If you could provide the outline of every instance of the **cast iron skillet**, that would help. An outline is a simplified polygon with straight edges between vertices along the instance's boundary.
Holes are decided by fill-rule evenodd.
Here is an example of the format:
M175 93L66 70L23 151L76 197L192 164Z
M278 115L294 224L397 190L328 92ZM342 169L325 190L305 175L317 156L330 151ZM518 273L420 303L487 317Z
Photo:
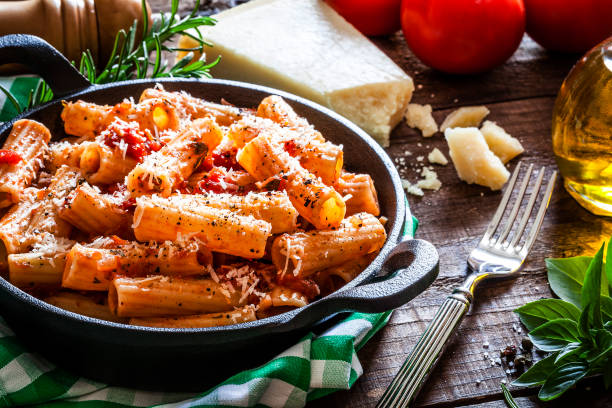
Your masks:
M109 322L83 316L55 307L33 297L0 278L0 313L23 341L57 364L93 379L119 385L161 390L200 390L242 369L253 367L283 350L309 331L325 325L324 320L345 311L382 312L401 306L426 289L437 276L438 258L435 248L425 240L400 240L405 218L411 216L405 205L405 200L399 176L387 155L374 141L355 125L331 111L305 99L270 88L232 81L171 79L139 80L94 87L50 45L37 37L22 35L0 36L0 63L22 63L44 78L58 99L26 112L15 119L30 118L44 123L51 131L55 140L65 136L60 116L63 100L83 100L100 104L113 104L132 95L136 100L144 89L160 83L168 90L185 90L197 97L219 102L223 98L238 106L255 107L266 95L277 94L284 98L330 140L344 146L346 168L358 172L368 172L373 178L378 191L382 212L388 219L386 226L388 239L377 258L357 277L338 291L299 309L261 320L225 327L193 329L145 328ZM4 142L11 129L12 122L0 126L0 142Z

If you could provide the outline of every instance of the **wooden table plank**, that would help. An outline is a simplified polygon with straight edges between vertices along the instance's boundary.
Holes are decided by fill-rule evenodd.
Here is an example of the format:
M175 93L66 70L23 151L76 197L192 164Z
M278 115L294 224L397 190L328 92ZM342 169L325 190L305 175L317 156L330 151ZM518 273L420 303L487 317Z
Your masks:
M426 407L505 408L499 385L501 380L511 381L515 376L506 374L506 368L490 362L485 353L492 356L508 344L518 344L524 334L512 310L527 302L552 295L547 283L544 258L594 253L601 241L612 234L612 220L591 215L577 204L558 183L541 233L524 268L516 279L492 283L479 289L474 305L446 354L423 390L415 406ZM427 192L423 198L409 196L412 211L420 220L418 236L433 243L440 253L440 276L429 289L408 304L395 311L389 323L358 353L365 372L351 390L338 392L310 403L308 407L372 407L378 399L450 290L461 282L466 273L466 256L478 240L499 202L501 193L461 182L450 164L446 167L434 166L444 186L437 192ZM486 104L491 111L489 118L520 139L526 149L520 160L539 165L554 166L550 137L551 114L555 96L562 81L577 57L548 53L526 36L514 56L505 64L486 74L470 76L447 75L430 70L409 51L400 32L392 36L373 39L375 43L414 78L416 87L412 101L433 106L435 119L440 123L448 113L459 106ZM408 165L397 165L400 175L415 182L423 164L416 159L437 147L448 157L446 143L440 134L428 139L422 138L418 132L401 123L393 133L391 146L386 150L395 161L404 160ZM594 408L612 406L612 399L602 388L600 379L582 381L578 387L556 402L544 404L535 397L533 389L513 390L521 407L562 407L586 404ZM204 0L200 8L206 11L221 9L244 0ZM168 0L149 0L153 10L169 10ZM190 11L195 0L182 0L179 10ZM490 345L487 350L482 346L486 340Z

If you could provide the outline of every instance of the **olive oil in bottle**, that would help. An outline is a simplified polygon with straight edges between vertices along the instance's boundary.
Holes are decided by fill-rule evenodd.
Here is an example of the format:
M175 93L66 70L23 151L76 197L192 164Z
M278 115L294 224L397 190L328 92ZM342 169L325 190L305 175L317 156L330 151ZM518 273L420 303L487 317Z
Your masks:
M552 127L553 148L558 166L563 177L566 190L584 207L594 214L612 216L612 36L594 48L576 63L561 86L554 108Z

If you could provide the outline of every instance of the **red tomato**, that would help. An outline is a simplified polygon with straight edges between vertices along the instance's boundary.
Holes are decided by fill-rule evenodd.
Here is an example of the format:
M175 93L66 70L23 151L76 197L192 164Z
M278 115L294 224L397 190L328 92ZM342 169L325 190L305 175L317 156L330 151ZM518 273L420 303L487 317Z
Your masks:
M598 44L612 34L612 0L524 0L527 20L527 32L534 40L547 49L557 51L583 53Z
M519 46L525 27L525 10L522 0L403 0L401 7L401 21L404 34L408 45L416 56L429 66L442 71L461 74L482 72L487 71L501 64L509 58Z
M400 8L401 0L327 0L328 3L341 15L361 32L365 35L374 36L391 34L400 29Z

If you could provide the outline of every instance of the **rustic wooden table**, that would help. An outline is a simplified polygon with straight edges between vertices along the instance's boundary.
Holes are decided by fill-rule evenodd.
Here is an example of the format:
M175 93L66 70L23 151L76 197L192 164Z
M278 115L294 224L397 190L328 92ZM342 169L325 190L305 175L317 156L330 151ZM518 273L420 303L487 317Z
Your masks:
M519 332L520 322L512 310L527 302L552 295L547 282L544 258L594 253L603 239L612 235L612 219L594 216L578 205L564 190L558 182L543 227L525 266L517 279L489 284L479 289L473 306L452 343L415 403L419 407L505 407L499 382L516 378L516 373L506 374L506 366L492 365L484 353L494 356L508 344L519 345L524 333ZM311 403L309 407L372 407L383 393L439 306L450 291L462 281L467 272L465 258L477 243L500 200L502 194L474 185L468 185L458 179L451 164L436 169L443 186L438 192L427 192L423 198L409 196L412 212L420 221L418 237L433 242L440 254L440 275L431 287L411 302L395 311L390 321L359 353L364 373L351 390L338 392ZM375 43L415 80L414 102L432 105L438 124L451 111L461 106L485 104L491 111L489 117L521 141L526 150L524 154L511 162L511 168L519 161L555 167L551 144L551 114L557 91L578 56L560 56L547 53L526 36L514 56L502 66L487 74L472 76L451 76L432 71L412 55L401 33L389 37L373 39ZM415 182L418 172L408 164L437 147L449 157L446 143L440 133L426 140L416 131L401 123L393 133L388 153L393 159L405 157L408 165L398 166L401 176ZM574 407L580 404L591 408L612 406L612 396L603 389L601 378L595 378L584 382L556 402L544 404L537 399L535 389L512 390L520 407ZM202 8L224 8L226 4L240 2L235 0L207 0ZM169 0L150 0L153 10L168 10ZM190 10L194 0L181 1L181 10ZM487 350L483 346L485 341L491 344Z

